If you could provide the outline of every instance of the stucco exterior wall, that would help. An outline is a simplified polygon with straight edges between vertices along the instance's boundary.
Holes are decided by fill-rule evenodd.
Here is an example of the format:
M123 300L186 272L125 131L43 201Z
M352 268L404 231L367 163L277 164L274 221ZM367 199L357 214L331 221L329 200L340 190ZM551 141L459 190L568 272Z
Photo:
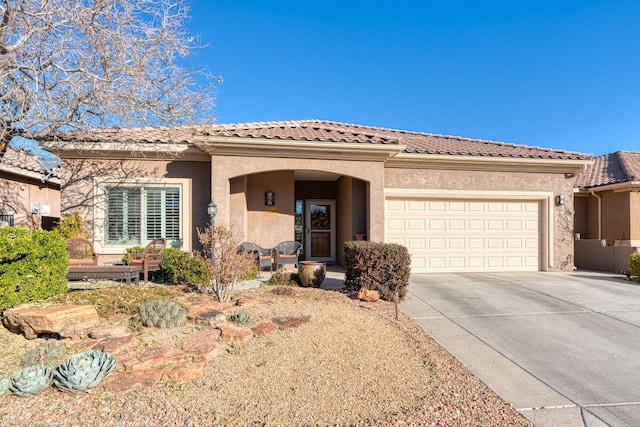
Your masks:
M95 223L94 199L97 183L100 179L107 179L117 182L134 182L140 180L154 179L160 181L168 179L185 179L189 184L190 192L187 196L188 204L182 206L182 215L189 219L189 228L183 232L190 234L186 240L190 243L181 249L188 250L197 250L201 248L197 235L197 228L204 228L209 222L207 211L207 206L210 201L209 195L210 183L210 162L196 161L152 160L101 160L79 159L63 159L61 169L62 176L61 199L61 207L62 213L70 213L77 210L84 219L86 227L93 238L97 228L104 225ZM97 250L102 254L109 255L110 249L103 247L103 242L94 241ZM107 261L111 258L106 256L103 261Z
M602 239L611 240L630 240L630 222L629 215L630 209L628 192L618 193L611 191L599 193L602 199Z
M640 191L632 191L628 193L629 195L629 210L630 232L630 240L636 241L640 241Z
M24 226L30 228L42 228L42 215L31 213L31 204L43 205L49 212L45 217L60 218L60 186L51 182L42 183L40 180L14 174L0 172L0 214L5 214L9 215L14 214L14 226Z
M573 178L567 178L564 174L508 172L504 171L474 171L454 170L394 168L390 167L385 169L385 189L426 189L472 191L521 191L553 192L554 196L563 195L565 204L553 207L553 264L549 269L553 271L570 271L573 267L573 234L574 230L573 215Z
M294 171L276 171L247 175L246 205L247 215L246 240L257 244L263 247L273 247L282 241L294 240L294 211L295 207L294 190ZM273 191L275 195L275 206L265 206L265 195L266 191ZM235 219L239 213L234 210L230 222L233 226Z
M212 172L211 193L218 206L218 215L215 220L227 224L232 222L236 214L234 205L232 206L230 194L230 184L234 178L269 172L289 171L293 174L293 170L321 171L333 173L343 176L353 177L368 183L368 198L367 202L370 209L379 212L384 211L384 166L383 162L367 161L353 161L310 159L291 159L260 157L219 156L213 155L212 160ZM382 241L384 237L384 222L381 216L371 216L367 233L372 240ZM288 205L292 211L278 209L278 215L289 215L290 219L286 218L276 224L284 231L284 224L290 224L287 236L292 240L294 236L293 217L294 202L293 198L294 188L290 186L291 201ZM255 225L251 224L247 229L246 241L252 236L261 237L262 235L248 235L249 231ZM277 204L280 205L280 194L276 191ZM293 175L289 182L294 185ZM261 217L253 216L256 221Z

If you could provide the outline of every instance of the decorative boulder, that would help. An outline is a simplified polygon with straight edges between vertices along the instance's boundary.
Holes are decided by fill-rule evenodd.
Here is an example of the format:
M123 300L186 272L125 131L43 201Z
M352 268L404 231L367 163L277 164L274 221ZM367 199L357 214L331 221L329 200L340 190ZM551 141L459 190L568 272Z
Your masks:
M44 308L30 306L5 309L3 322L6 328L15 333L23 333L26 339L34 339L43 334L58 334L61 338L82 337L86 336L89 331L101 322L94 305L62 305Z

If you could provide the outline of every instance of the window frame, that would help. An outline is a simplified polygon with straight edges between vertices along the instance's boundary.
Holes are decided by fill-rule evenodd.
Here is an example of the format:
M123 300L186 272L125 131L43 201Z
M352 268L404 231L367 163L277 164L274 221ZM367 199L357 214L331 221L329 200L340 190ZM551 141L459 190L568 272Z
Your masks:
M99 253L107 255L124 254L127 248L138 245L142 246L146 244L145 215L146 206L144 189L161 188L178 188L179 207L178 220L179 240L168 240L169 246L173 241L173 246L186 250L191 250L192 244L191 216L190 212L191 200L191 183L189 179L171 178L156 179L152 178L118 179L110 178L94 178L94 245ZM106 227L107 209L107 189L111 187L124 187L140 189L140 210L141 216L140 233L141 243L107 243Z

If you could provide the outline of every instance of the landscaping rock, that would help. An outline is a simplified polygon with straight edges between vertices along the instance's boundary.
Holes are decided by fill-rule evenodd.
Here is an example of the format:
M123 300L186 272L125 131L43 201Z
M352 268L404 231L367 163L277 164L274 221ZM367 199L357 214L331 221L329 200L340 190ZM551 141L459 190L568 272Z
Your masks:
M163 368L153 368L149 369L134 371L126 371L118 372L108 377L104 384L104 390L120 393L125 393L155 386L162 377L163 372Z
M100 319L93 305L64 305L44 308L28 307L18 307L5 310L3 322L6 328L15 333L23 333L26 339L34 339L43 334L56 334L62 338L82 337L87 335L88 331L99 325Z
M250 295L241 295L237 298L236 303L237 306L248 307L256 304L260 301L255 297Z
M275 326L272 322L265 322L251 328L253 334L257 336L261 335L265 335L270 333L274 331L276 327Z
M98 327L93 329L89 331L88 336L93 339L100 339L122 337L130 334L128 326L124 325L108 325L106 326Z
M204 377L204 370L206 366L206 357L203 355L191 356L188 360L184 360L180 363L176 364L172 364L165 367L162 373L162 379L164 379L179 383L183 382L187 382Z
M297 327L301 325L310 321L310 316L286 316L282 317L277 317L272 319L272 322L277 326L281 328Z
M217 328L221 330L221 340L229 342L241 342L250 340L253 336L253 332L248 327L236 326L231 324L225 323L217 324Z
M122 337L112 338L101 341L93 347L93 349L108 353L117 353L128 346L133 340L133 335L128 335Z
M221 331L217 328L212 330L203 330L188 336L183 340L181 348L187 353L196 354L204 354L210 352L215 348L217 340L221 336Z

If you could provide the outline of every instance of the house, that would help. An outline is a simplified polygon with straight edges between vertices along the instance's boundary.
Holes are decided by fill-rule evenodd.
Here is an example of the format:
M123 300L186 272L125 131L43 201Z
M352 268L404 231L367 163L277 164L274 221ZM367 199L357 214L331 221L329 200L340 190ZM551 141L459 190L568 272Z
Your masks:
M629 255L637 251L640 244L640 153L619 151L596 157L593 164L576 180L575 199L575 232L576 266L580 268L613 272L626 272Z
M343 263L342 243L356 238L401 243L411 251L413 272L569 270L573 267L573 216L566 214L573 209L572 193L576 175L592 162L591 155L505 143L316 120L304 120L181 127L113 129L62 133L42 144L62 158L63 180L63 212L80 211L92 233L97 252L119 257L128 245L141 244L161 234L174 246L185 250L198 249L196 230L209 224L207 206L212 199L219 206L215 224L231 224L244 239L269 248L284 240L300 240L304 246L303 259Z
M31 228L38 228L51 229L53 225L60 217L60 181L55 172L43 165L38 156L23 149L8 145L0 156L0 224L7 225L25 226Z

